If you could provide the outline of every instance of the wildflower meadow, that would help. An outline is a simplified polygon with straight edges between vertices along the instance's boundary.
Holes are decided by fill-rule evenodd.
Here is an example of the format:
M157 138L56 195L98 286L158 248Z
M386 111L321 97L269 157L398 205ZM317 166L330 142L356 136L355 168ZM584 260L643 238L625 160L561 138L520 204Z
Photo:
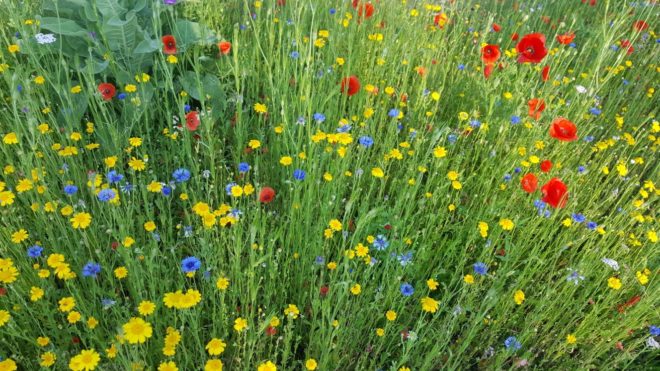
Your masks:
M647 0L0 0L0 371L27 370L390 370L394 371L534 369L589 370L658 368L660 349L658 222L660 123L658 118L660 70L660 2Z

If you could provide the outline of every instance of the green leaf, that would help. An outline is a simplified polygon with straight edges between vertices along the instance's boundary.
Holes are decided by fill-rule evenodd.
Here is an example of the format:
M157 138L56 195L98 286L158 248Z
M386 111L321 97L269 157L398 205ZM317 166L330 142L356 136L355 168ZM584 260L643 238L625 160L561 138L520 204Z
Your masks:
M101 72L105 70L108 66L109 65L109 61L105 60L103 61L99 61L92 58L87 58L86 61L85 65L79 67L78 70L81 72L86 72L88 71L92 73L92 74L96 74Z
M126 20L122 20L117 16L112 18L102 25L101 29L107 41L109 50L118 51L122 50L131 51L136 47L136 33L138 29L137 20L133 11L131 11L126 14Z
M108 18L117 17L125 13L128 10L124 8L115 0L96 0L96 5L97 9L104 17Z
M184 47L202 40L206 42L212 41L214 37L210 29L198 23L185 20L178 20L175 24L173 34L178 44Z
M42 17L40 21L41 28L48 30L54 33L62 35L83 36L87 35L87 31L79 25L74 21L69 19L52 17Z
M145 39L138 44L134 50L133 53L138 54L147 53L151 53L155 51L160 49L161 45L161 41L159 40Z

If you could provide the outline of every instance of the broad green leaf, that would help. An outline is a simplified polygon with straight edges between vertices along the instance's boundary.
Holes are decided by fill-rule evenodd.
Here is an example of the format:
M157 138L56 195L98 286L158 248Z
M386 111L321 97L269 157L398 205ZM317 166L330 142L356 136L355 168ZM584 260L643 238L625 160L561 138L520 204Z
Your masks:
M69 19L52 17L44 17L40 19L40 24L42 29L45 29L57 34L64 35L85 36L87 33L87 31L74 21Z
M175 24L173 35L177 41L177 44L184 47L191 44L201 41L205 41L206 42L213 39L213 33L206 27L198 23L185 20L178 20Z
M134 50L133 53L139 54L146 53L151 53L160 49L161 45L161 41L159 40L145 39L138 44Z
M106 18L118 17L128 11L120 5L117 0L96 0L96 7L99 12Z
M124 50L128 51L134 49L136 45L137 20L133 11L131 11L126 14L126 20L122 20L118 17L113 17L104 24L103 24L101 29L107 41L109 50L116 51Z

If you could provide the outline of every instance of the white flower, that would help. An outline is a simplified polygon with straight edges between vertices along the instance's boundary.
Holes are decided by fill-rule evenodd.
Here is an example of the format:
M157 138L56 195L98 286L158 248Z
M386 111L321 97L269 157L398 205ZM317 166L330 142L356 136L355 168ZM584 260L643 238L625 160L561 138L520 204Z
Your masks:
M646 345L654 349L660 349L660 345L651 335L646 341Z
M609 266L614 270L617 271L619 270L619 266L618 262L612 259L604 258L601 261Z
M54 34L45 34L39 33L35 35L35 38L39 44L50 44L55 42L56 40Z
M583 94L587 92L587 90L584 86L580 85L577 85L575 88L578 93Z

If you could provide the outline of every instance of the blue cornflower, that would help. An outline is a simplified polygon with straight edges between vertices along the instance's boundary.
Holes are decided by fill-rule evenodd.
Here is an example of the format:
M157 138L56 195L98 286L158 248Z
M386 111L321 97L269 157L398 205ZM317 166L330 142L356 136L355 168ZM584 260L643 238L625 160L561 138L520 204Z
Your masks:
M133 191L134 187L133 185L129 183L126 183L120 187L121 191L124 193L129 193Z
M118 173L114 170L112 170L106 174L106 179L107 177L108 181L110 184L117 183L123 180L124 176L123 175Z
M185 226L184 229L184 237L191 237L193 234L193 230L192 226Z
M341 133L349 132L352 128L353 127L349 124L339 126L336 130L336 132Z
M517 167L514 169L514 173L517 174L521 172L523 170L519 167Z
M290 56L290 57L294 59L298 59L299 57L299 52L295 51L293 51L289 54Z
M580 281L585 279L585 277L579 274L580 273L576 270L572 270L571 274L567 277L567 281L570 282L574 283L574 285L578 285Z
M594 140L594 136L586 136L584 139L584 141L588 143L593 141Z
M175 170L172 175L173 179L178 183L182 183L187 181L190 179L191 175L190 171L184 168L180 168L176 170Z
M572 216L573 221L577 223L583 223L586 219L584 215L580 213L573 213Z
M330 8L329 12L332 16L333 15L336 13L336 9L334 8Z
M521 344L517 339L515 336L511 336L506 339L504 343L507 350L517 350L521 348Z
M482 262L478 262L473 265L473 269L475 273L475 274L482 275L486 275L488 270L488 268L486 264Z
M93 262L88 262L83 268L82 272L83 276L96 278L99 273L100 273L101 269L101 268L100 264Z
M306 173L305 171L300 169L296 169L295 171L294 169L293 175L295 179L301 181L305 179Z
M374 241L372 245L379 251L385 250L389 245L389 243L385 235L378 235Z
M324 115L321 113L314 113L313 118L317 123L321 123L325 121L326 119L325 115Z
M465 65L463 64L459 64L458 67L459 70L462 71L465 69Z
M238 166L238 169L240 173L245 173L249 171L250 170L250 166L249 164L245 162L240 162Z
M412 262L413 255L412 251L409 251L404 254L401 254L397 256L397 259L401 265L401 266L405 266Z
M400 112L398 109L394 108L393 108L389 110L388 115L390 117L395 118L399 116Z
M37 245L32 245L34 246L29 247L27 251L27 255L31 258L37 258L41 256L43 249L41 246Z
M595 107L594 107L589 110L589 112L593 115L600 115L602 111L599 109Z
M586 173L586 167L582 165L578 167L578 173L583 174L585 171Z
M103 298L101 301L103 309L106 310L115 305L116 303L117 302L113 300L108 298Z
M515 125L520 123L521 122L521 118L519 116L513 115L510 120L511 124Z
M503 179L505 182L509 182L511 180L512 176L509 174L505 174L503 178Z
M458 137L456 134L449 134L447 138L450 144L454 144L457 141Z
M598 224L592 221L591 221L586 224L586 227L591 230L595 230L597 228Z
M319 265L323 265L325 262L325 258L322 256L317 256L315 259L315 264Z
M402 283L400 287L401 294L407 297L408 297L414 294L414 290L413 286L407 283Z
M481 126L481 122L475 119L469 121L470 125L473 128L479 128Z
M64 188L64 192L68 195L72 195L76 193L78 189L78 187L74 185L66 185Z
M191 110L191 106L189 104L185 104L184 107L184 111L185 113L189 113Z
M197 258L193 256L189 256L189 257L184 258L181 263L181 267L183 272L185 273L189 273L197 271L201 266L201 261Z
M367 136L363 136L358 139L358 143L363 146L367 148L371 147L374 143L373 139L371 137Z
M653 336L660 336L660 327L654 326L656 325L651 325L649 328L650 334Z
M127 94L122 92L123 93L118 94L117 97L120 100L124 100L127 96Z
M97 196L100 201L105 202L111 201L111 200L115 198L116 194L114 190L110 189L104 189L99 192Z
M163 186L162 190L161 188L161 193L165 196L170 196L172 192L172 188L171 187L166 185L167 186Z

